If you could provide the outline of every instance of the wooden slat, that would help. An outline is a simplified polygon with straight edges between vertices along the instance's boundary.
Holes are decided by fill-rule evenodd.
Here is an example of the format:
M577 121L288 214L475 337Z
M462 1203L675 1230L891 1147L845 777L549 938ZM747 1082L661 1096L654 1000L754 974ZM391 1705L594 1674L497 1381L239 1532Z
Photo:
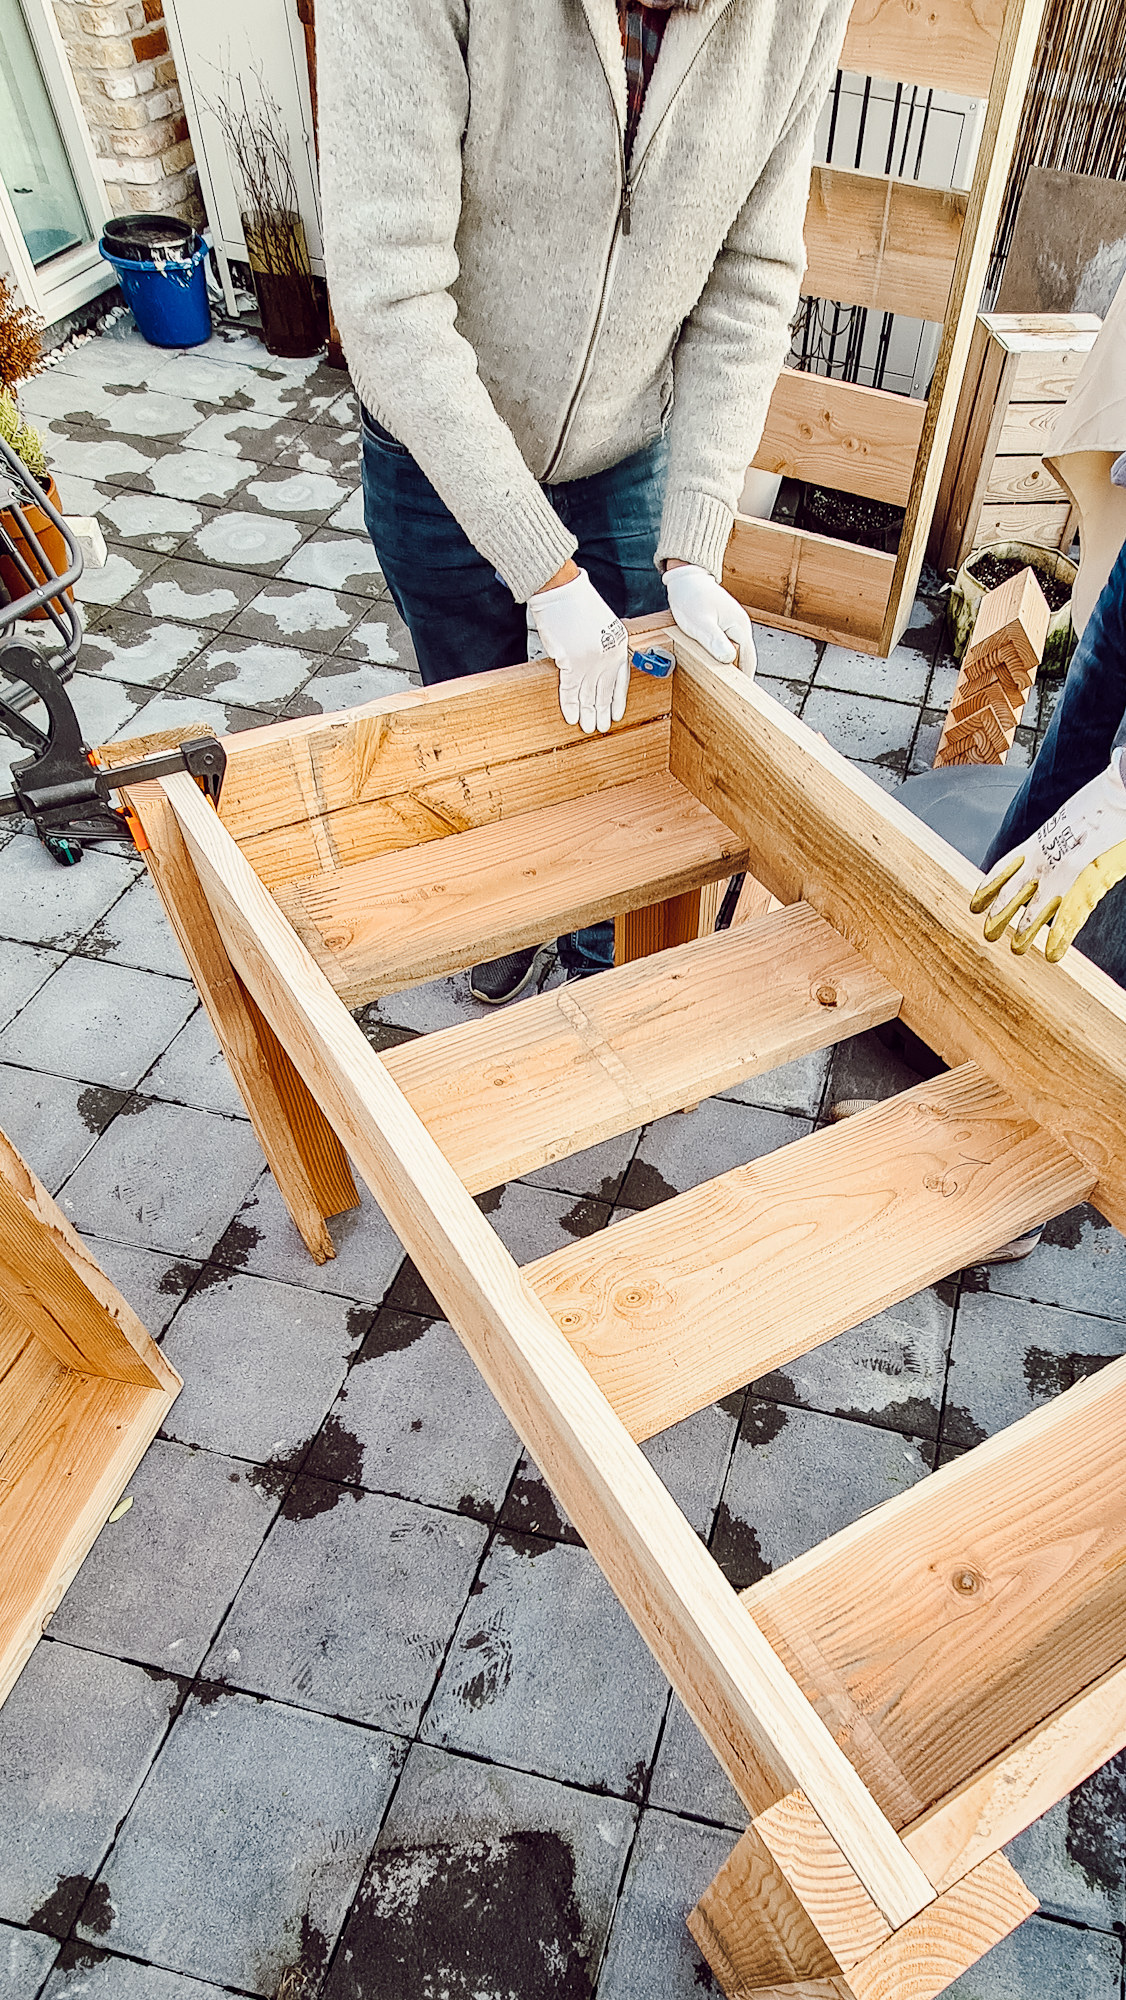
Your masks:
M900 1300L1085 1197L1094 1177L971 1064L617 1224L615 1229L527 1265L525 1276L634 1436L642 1440Z
M795 1788L803 1790L890 1923L898 1926L934 1898L929 1883L893 1835L828 1732L815 1719L664 1487L531 1291L440 1151L187 775L164 780L231 959L313 1091L488 1382L753 1813Z
M1125 1357L743 1593L745 1604L808 1693L911 1847L949 1882L981 1851L980 1831L968 1806L990 1798L990 1844L1009 1838L1043 1809L1045 1764L1028 1742L1105 1676L1113 1713L1099 1718L1098 1747L1114 1740L1124 1719L1121 1686L1112 1687L1126 1662L1126 1494L1120 1474L1126 1388ZM1050 1763L1059 1798L1090 1768L1091 1743L1067 1723L1053 1728Z
M0 1461L38 1403L53 1390L64 1371L64 1364L32 1334L16 1315L0 1301Z
M285 888L276 899L334 986L353 1006L399 988L688 890L742 866L741 850L720 822L665 771L631 784L530 813Z
M984 500L985 504L1053 501L1067 498L1063 489L1047 470L1038 456L997 456L989 470Z
M807 267L802 289L806 295L907 314L932 322L945 318L968 198L962 191L935 189L892 178L863 175L838 167L814 167L805 225Z
M979 317L974 328L961 391L937 493L929 545L930 558L943 574L957 570L970 552L990 467L996 455L997 443L1015 371L1015 362L989 332L983 318Z
M974 541L977 547L984 547L996 542L1015 541L1029 542L1045 548L1059 549L1071 511L1067 500L1059 503L990 504L982 508Z
M516 1008L419 1038L384 1053L387 1068L471 1193L481 1191L558 1159L896 1016L899 996L806 907L799 905L523 1002Z
M845 70L967 95L985 95L990 87L1004 12L1003 0L942 0L922 8L912 0L854 0L840 62Z
M702 887L665 901L620 914L614 920L614 964L622 967L633 961L711 934L715 927L724 880L718 879Z
M771 400L760 446L753 462L757 468L905 507L909 495L925 413L925 401L785 368L780 375Z
M1006 411L997 442L997 454L1002 457L1027 456L1042 457L1050 448L1050 443L1060 412L1060 404L1025 402L1015 403L1011 402Z
M896 559L891 555L795 530L782 524L738 516L725 555L723 578L726 587L749 609L756 620L863 650L875 650L885 618Z
M673 772L749 843L752 870L785 904L804 897L904 994L901 1018L951 1065L972 1059L1099 1176L1091 1199L1116 1226L1126 1226L1126 992L1075 951L1051 967L1037 951L1023 956L986 944L968 901L980 882L980 872L763 692L680 634L670 639L680 663L674 676Z
M1051 355L1028 352L1019 355L1014 378L1013 400L1062 403L1069 397L1094 341L1093 334L1084 346Z

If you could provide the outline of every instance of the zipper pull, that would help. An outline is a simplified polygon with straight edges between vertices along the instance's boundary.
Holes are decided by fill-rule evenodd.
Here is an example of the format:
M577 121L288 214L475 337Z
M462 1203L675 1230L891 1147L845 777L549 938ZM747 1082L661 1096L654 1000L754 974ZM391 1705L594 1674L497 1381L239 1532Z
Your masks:
M622 235L628 237L631 232L631 206L632 192L628 178L623 177L623 182L620 213L620 219Z

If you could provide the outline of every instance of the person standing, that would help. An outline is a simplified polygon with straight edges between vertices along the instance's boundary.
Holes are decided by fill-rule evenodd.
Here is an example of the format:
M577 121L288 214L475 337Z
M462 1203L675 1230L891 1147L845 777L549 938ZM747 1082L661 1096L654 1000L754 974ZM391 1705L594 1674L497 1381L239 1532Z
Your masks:
M786 350L805 260L803 238L815 126L835 70L851 0L319 0L320 147L326 264L334 308L362 411L365 520L427 685L525 659L529 614L558 669L563 718L585 730L607 730L624 714L630 679L624 617L664 609L717 658L754 670L752 625L719 578L739 496ZM470 990L493 1005L516 996L534 975L535 950L475 966ZM601 924L559 942L565 965L577 974L612 962L612 925Z

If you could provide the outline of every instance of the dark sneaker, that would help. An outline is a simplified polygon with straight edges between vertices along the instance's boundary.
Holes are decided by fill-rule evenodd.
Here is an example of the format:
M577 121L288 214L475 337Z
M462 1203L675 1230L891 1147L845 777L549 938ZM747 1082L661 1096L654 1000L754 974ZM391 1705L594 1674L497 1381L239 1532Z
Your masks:
M550 946L542 945L514 952L474 966L469 974L469 989L473 998L487 1005L499 1006L519 996L531 983L542 965Z

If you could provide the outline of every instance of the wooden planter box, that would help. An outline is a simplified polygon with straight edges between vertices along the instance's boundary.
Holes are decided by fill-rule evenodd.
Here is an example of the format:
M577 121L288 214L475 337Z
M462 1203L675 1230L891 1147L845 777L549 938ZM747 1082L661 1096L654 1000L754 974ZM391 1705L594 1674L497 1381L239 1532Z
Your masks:
M957 570L973 551L994 542L1019 541L1068 552L1078 525L1078 514L1066 492L1042 465L1058 411L1066 401L1102 324L1096 314L983 314L978 317L939 492L929 553L931 561L944 573Z
M182 1386L181 1380L124 1300L90 1257L65 1217L8 1141L0 1133L0 1702L6 1697L49 1619Z
M186 775L133 789L153 874L292 1214L315 1257L333 1254L324 1217L354 1201L350 1156L755 1819L689 1921L728 1994L809 2000L929 2000L1035 1907L1000 1849L1126 1742L1126 1499L1120 1474L1126 1366L1123 1359L741 1595L733 1591L639 1449L639 1442L1084 1198L1126 1223L1126 994L1073 952L1060 966L987 946L967 907L978 873L754 685L670 632L679 666L668 682L635 677L626 718L605 737L585 737L559 718L554 666L545 661L227 739L228 773L218 814ZM504 1249L472 1194L897 1015L953 1065L947 1074L523 1268ZM376 1055L347 1010L377 994L611 915L624 951L684 938L600 975ZM721 934L696 935L698 897L745 863L782 905Z

